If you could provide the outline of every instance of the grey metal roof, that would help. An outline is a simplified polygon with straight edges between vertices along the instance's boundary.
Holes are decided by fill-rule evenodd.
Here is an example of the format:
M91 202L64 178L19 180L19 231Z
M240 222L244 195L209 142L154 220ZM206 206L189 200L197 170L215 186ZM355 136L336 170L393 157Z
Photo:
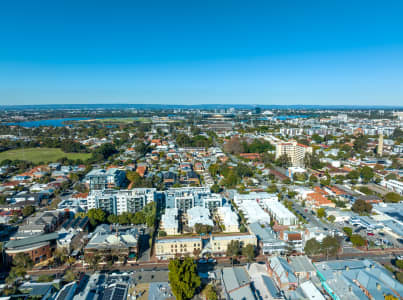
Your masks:
M256 299L249 285L242 287L233 291L229 293L230 295L230 299L233 300L251 300Z
M290 260L290 264L294 271L295 272L315 272L315 269L313 265L309 259L305 256L293 256L289 258Z
M59 234L55 232L53 233L45 234L41 235L37 235L32 237L29 237L24 239L16 240L12 240L6 243L5 247L6 249L24 247L31 245L33 245L39 243L47 242L52 240L56 240L59 236Z
M270 294L273 298L280 297L281 297L281 293L280 292L276 286L271 278L267 276L263 275L262 278L265 285Z
M256 222L249 224L249 227L253 234L255 234L259 240L264 242L267 241L271 241L277 238L270 228L264 227L266 228L262 228L260 224Z
M236 267L232 268L230 267L228 268L223 268L222 272L223 276L223 280L227 291L229 292L242 286L249 283L250 281L249 276L247 272L244 267Z

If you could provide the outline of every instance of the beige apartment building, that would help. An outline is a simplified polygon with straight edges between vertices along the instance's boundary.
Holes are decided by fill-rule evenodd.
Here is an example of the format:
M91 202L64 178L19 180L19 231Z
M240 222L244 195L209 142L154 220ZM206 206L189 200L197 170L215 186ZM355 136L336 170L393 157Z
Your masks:
M213 256L225 256L226 251L229 244L232 240L238 240L243 247L249 244L256 246L257 244L257 240L256 236L246 233L236 233L234 234L214 234L203 239L199 236L185 237L168 237L158 238L155 243L155 247L156 257L161 260L165 260L177 257L192 256L198 251L201 256L204 255L209 254Z
M312 154L312 147L297 143L296 141L291 141L289 142L285 142L277 143L276 146L276 154L275 158L278 159L281 155L286 155L290 158L291 164L294 167L302 167L304 166L304 162L305 154L308 153Z
M242 234L244 233L238 233L236 234L220 234L212 235L210 238L210 242L211 252L212 256L225 256L228 246L231 242L232 241L236 240L240 242L241 247L251 244L255 246L257 246L257 239L255 235L252 235L248 233Z
M196 251L201 252L202 248L202 239L198 235L194 237L170 237L158 238L155 243L155 247L156 257L161 260L165 260L177 257L188 256L193 256Z

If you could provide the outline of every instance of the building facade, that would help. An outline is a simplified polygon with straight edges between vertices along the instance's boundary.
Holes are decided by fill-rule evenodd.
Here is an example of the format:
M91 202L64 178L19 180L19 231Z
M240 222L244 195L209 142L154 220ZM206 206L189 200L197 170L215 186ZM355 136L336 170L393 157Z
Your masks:
M125 190L116 190L112 189L98 190L92 190L89 194L87 198L87 203L88 209L96 208L100 208L105 211L109 213L119 215L125 212L129 212L134 213L139 211L143 209L147 204L156 201L156 188L135 188L137 189Z
M277 159L283 155L287 155L290 160L291 165L294 167L303 167L304 165L304 159L306 154L308 153L312 154L312 147L297 143L296 141L292 141L288 142L276 143L276 154L275 158Z

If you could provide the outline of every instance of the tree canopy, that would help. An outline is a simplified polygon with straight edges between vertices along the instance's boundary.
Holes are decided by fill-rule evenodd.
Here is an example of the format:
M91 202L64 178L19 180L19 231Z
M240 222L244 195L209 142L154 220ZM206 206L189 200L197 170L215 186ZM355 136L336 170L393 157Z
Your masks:
M361 214L366 213L371 213L372 209L372 205L364 200L360 199L357 199L352 206L352 210L357 213Z
M195 295L196 289L200 286L201 282L200 278L197 274L196 265L192 258L188 257L180 261L179 259L171 260L168 267L169 271L169 279L172 291L176 298L176 299L181 300L190 299Z

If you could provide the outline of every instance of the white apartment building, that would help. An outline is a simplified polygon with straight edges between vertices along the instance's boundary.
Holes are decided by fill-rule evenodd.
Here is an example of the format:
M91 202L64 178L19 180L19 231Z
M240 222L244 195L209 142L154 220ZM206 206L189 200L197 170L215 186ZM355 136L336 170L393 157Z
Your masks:
M312 154L312 147L297 143L296 141L292 141L288 142L281 142L276 144L276 154L275 158L277 159L283 155L287 155L289 158L292 166L295 167L302 167L304 166L304 162L305 154L308 153Z
M165 191L165 202L167 208L177 208L183 212L185 212L189 209L193 207L199 206L203 207L207 207L210 205L204 205L203 199L212 199L209 204L214 205L218 203L219 198L212 195L210 188L204 187L184 187L182 188L171 188Z
M188 227L192 228L197 224L212 226L213 228L214 224L211 218L210 211L208 208L200 207L194 207L192 208L187 210Z
M381 185L392 191L401 195L403 195L403 182L402 182L395 180L387 180L381 182Z
M257 222L260 223L270 223L270 215L263 210L256 201L257 200L251 200L249 201L244 201L239 204L239 209L243 214L248 224Z
M278 224L283 225L292 226L290 225L295 225L299 222L298 221L297 217L291 212L281 203L277 200L274 200L276 201L265 199L261 204L270 214L272 218L276 220Z
M224 225L224 232L239 232L239 228L238 217L236 213L228 206L223 206L225 207L218 207L216 211L216 215L220 221L221 224Z
M177 208L167 208L161 218L160 228L161 230L166 232L168 236L169 235L178 235L179 233L179 212Z
M242 194L236 193L234 196L234 202L238 205L245 201L250 201L261 202L267 200L274 201L272 200L278 201L278 198L276 194L269 193L263 192L258 192L260 193L254 192L252 192L248 194Z
M125 212L129 212L134 213L143 209L146 204L156 201L156 188L135 188L137 189L125 190L116 190L112 189L98 190L91 190L87 198L87 203L88 209L96 208L100 208L109 213L119 215Z

